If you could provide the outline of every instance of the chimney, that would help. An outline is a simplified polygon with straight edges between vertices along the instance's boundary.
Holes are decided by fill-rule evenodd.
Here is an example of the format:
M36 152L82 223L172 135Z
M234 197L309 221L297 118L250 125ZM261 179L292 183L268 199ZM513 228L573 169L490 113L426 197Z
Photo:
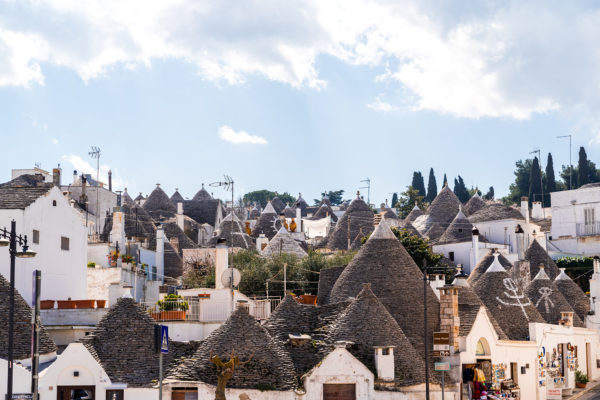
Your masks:
M222 273L228 268L228 250L227 246L226 239L222 238L217 240L217 243L215 253L215 289L226 289L221 280Z
M78 174L77 170L74 170L73 173L73 180L72 185L75 185L78 179Z
M437 290L445 285L445 276L442 274L431 274L427 276L431 287L438 298L438 300L440 296Z
M183 203L178 201L177 206L176 223L183 232L184 230L184 222L183 207Z
M543 219L543 215L542 202L538 201L534 201L532 204L532 213L531 217L534 219Z
M61 184L61 168L59 167L55 168L53 168L53 185L60 188Z
M268 242L268 238L263 234L259 234L259 236L256 240L256 247L259 252L263 252L261 251L267 246Z
M593 261L593 274L589 281L590 289L590 309L596 311L596 305L595 303L600 301L600 259L598 256L594 256ZM561 268L561 273L564 273L564 268Z
M567 312L565 311L561 311L561 318L560 325L562 325L566 327L573 327L573 312L571 311Z
M86 193L86 186L87 180L84 174L82 174L81 177L81 187L80 204L84 204L87 211L87 204L86 204L88 200Z
M474 226L472 230L472 258L470 267L470 271L476 266L479 261L479 230Z
M521 226L517 225L516 229L515 229L518 258L519 261L523 261L525 258L525 241L524 232Z
M108 172L108 184L109 188L108 186L109 191L113 192L112 191L112 172L110 169Z
M526 196L522 197L521 198L521 210L520 210L522 215L525 219L526 223L529 223L529 214L528 197L524 197Z
M451 285L447 285L438 289L440 293L440 331L449 333L450 341L450 348L451 354L459 350L459 338L460 320L458 310L458 294L460 287Z
M394 350L395 346L374 346L375 353L374 358L377 376L377 379L383 381L394 381L395 377Z
M125 228L124 213L120 211L114 211L112 218L113 220L112 229L110 233L111 241L111 245L115 246L117 242L123 251L126 241Z
M171 245L177 253L178 251L179 253L179 241L178 237L174 236L169 240L169 241Z
M303 231L302 226L301 208L300 207L296 207L296 222L299 228L298 231L301 232Z
M165 237L163 227L161 223L157 228L156 235L156 243L155 264L157 271L157 273L160 278L157 280L161 280L164 275L164 243Z

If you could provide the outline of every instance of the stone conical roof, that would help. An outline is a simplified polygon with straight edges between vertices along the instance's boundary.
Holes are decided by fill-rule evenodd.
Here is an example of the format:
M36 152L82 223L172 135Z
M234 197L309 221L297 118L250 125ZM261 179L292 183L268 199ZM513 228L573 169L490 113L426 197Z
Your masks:
M296 216L296 210L291 208L288 203L286 206L283 211L284 214L286 218L295 218Z
M155 219L162 217L171 217L175 215L176 211L176 207L171 201L167 194L157 184L157 186L148 197L144 203L143 208Z
M413 345L420 351L424 351L423 340L423 324L418 322L424 313L423 292L423 274L397 238L393 235L387 223L380 223L375 231L344 270L331 290L329 301L333 303L357 296L362 289L363 283L370 283L372 291L386 307L390 313L396 320ZM433 333L439 326L439 302L432 289L428 286L427 290L429 330Z
M538 274L540 265L544 265L544 272L553 280L559 275L559 271L558 267L537 240L533 240L525 253L525 260L530 262L530 274L532 279Z
M435 223L449 225L459 211L460 201L448 186L445 186L438 194L429 207L427 211L428 218L427 225L428 227Z
M292 236L283 225L274 237L270 240L268 244L262 252L262 256L270 257L277 256L281 254L289 254L294 255L300 258L306 257L308 254Z
M583 327L583 323L577 314L561 293L552 280L547 275L542 267L534 278L529 284L526 289L526 294L536 307L541 315L547 323L556 324L561 320L561 312L574 312L573 320L574 326Z
M138 202L145 199L145 198L142 193L143 192L139 192L139 195L134 199L136 203L137 202Z
M468 201L463 208L464 213L467 217L473 214L483 208L486 204L484 200L476 193L468 200Z
M350 239L352 240L359 235L365 236L373 231L373 222L374 214L370 207L361 199L358 197L352 201L352 202L337 223L335 228L328 238L327 247L333 250L343 250L348 249L348 228L350 228Z
M424 214L422 210L420 209L416 203L415 204L415 205L411 211L406 217L404 220L405 223L411 223L415 220L420 216Z
M301 214L302 218L307 216L307 211L308 205L304 199L303 200L302 195L303 194L299 193L299 196L292 206L293 210L294 209L299 207L301 210Z
M283 226L275 210L269 201L267 205L256 223L252 231L252 237L257 238L260 234L264 234L270 240L274 237L282 226Z
M19 360L31 358L31 350L32 330L31 326L32 316L32 310L20 293L15 289L14 302L15 300L14 317L13 354L14 360ZM8 357L8 337L10 286L9 282L0 273L0 358L6 360ZM42 326L40 337L40 354L48 354L58 351L54 342L47 333L46 329Z
M529 340L529 323L536 322L544 322L543 318L538 312L535 306L509 274L500 267L494 271L487 270L472 286L474 291L495 319L499 324L503 332L507 335L510 340Z
M281 199L276 195L271 201L271 203L273 207L278 215L284 210L285 206L285 205Z
M224 361L228 361L233 353L243 362L249 361L236 370L227 387L232 388L255 389L259 384L271 386L275 390L289 390L297 387L294 366L289 356L277 341L243 308L238 308L225 323L204 340L202 344L193 357L185 361L171 374L170 378L186 381L199 381L213 385L217 383L216 367L210 360L210 355L217 355Z
M173 204L177 205L177 203L185 201L183 197L179 192L177 188L176 190L173 194L170 199L171 200Z
M424 382L424 361L414 348L394 318L386 308L372 292L369 284L365 284L355 300L351 303L332 325L328 335L328 342L345 341L350 341L354 343L350 350L363 364L376 373L374 358L374 346L394 346L395 380L397 385L411 385Z
M488 269L494 261L494 249L489 249L488 253L483 257L471 272L468 278L468 283L473 287L475 283ZM505 270L508 270L512 268L512 264L502 254L498 253L498 260Z
M299 304L292 295L287 294L270 316L264 326L274 338L276 338L283 342L287 341L290 334L310 334L312 331L316 315L314 306Z
M311 217L311 219L316 220L324 218L328 216L330 216L332 221L337 222L338 219L333 210L327 203L322 203L315 214Z
M225 239L228 245L244 249L249 249L254 247L254 239L247 234L244 225L235 214L229 213L222 221L219 227L217 236L211 238L211 244L216 246L218 239Z
M122 195L122 204L133 204L134 202L134 201L128 193L127 190L127 188L124 188L124 191Z
M582 321L585 321L587 315L590 310L590 303L589 298L583 291L565 272L565 268L560 268L560 272L554 281L557 288L565 298Z
M196 193L192 199L193 200L197 201L201 201L212 200L213 198L208 191L204 188L204 184L202 184L202 186L200 190Z
M444 233L436 242L436 244L440 244L457 243L467 242L472 240L472 230L473 226L466 217L460 209L459 211L453 220Z
M250 212L249 217L249 219L257 219L259 218L261 213L257 206L255 205Z

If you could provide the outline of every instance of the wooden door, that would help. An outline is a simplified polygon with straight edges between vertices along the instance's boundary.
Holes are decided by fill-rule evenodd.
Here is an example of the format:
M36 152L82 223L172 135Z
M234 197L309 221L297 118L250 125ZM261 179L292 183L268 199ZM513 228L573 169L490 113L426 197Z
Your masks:
M57 386L57 400L95 400L95 386Z
M323 400L356 400L356 391L355 384L323 384Z
M585 353L586 359L586 372L588 376L589 380L592 380L592 370L591 351L591 345L590 343L586 343L586 355Z

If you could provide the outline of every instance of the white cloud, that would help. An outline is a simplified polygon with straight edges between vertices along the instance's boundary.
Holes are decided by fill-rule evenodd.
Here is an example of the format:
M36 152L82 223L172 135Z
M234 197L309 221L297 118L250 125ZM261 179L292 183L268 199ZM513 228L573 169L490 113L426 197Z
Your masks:
M391 91L402 91L403 104L414 110L426 110L466 118L500 118L527 119L533 115L559 111L584 117L599 115L600 52L595 39L600 36L600 11L582 3L566 2L549 4L541 1L497 1L474 3L468 6L449 1L407 0L402 2L355 0L292 0L284 2L276 0L207 0L199 3L189 0L162 2L103 0L83 2L76 0L23 1L3 4L3 17L0 23L0 86L28 86L44 83L43 69L47 64L73 69L86 81L108 74L112 68L150 68L154 60L175 59L193 64L202 79L238 85L255 75L296 87L324 88L327 83L318 75L319 56L329 56L350 64L386 69L372 84ZM384 111L385 103L376 101L372 106Z
M219 137L223 140L235 144L267 144L267 140L263 137L251 135L244 131L240 131L236 132L230 126L224 125L219 128L218 133Z
M71 165L73 169L78 171L79 174L83 173L87 174L91 174L94 179L96 179L97 173L96 167L91 165L89 162L76 155L71 154L69 155L64 155L61 157L63 161ZM99 172L99 178L101 182L108 183L108 171L112 169L112 176L113 190L127 186L127 182L120 176L118 169L112 168L108 165L100 165Z
M384 112L385 113L390 112L393 108L393 107L390 103L383 101L378 97L371 103L367 104L367 107L376 111Z
M54 145L57 145L59 143L58 139L54 138L51 140Z

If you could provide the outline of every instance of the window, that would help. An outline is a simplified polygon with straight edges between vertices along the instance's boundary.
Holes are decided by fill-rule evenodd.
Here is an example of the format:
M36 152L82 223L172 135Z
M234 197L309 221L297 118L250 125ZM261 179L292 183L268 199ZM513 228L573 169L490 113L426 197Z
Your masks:
M454 252L449 252L449 254L448 258L452 261L454 261Z
M123 400L124 398L124 390L106 390L106 400Z
M32 242L35 244L39 244L39 230L35 230L34 228L32 236Z
M171 399L174 400L198 400L198 393L196 388L179 388L175 387L177 388L173 388L171 395Z
M323 400L356 400L356 389L355 384L323 384Z
M67 237L61 237L61 250L69 250L69 238Z
M593 208L586 208L588 209L584 209L584 219L585 225L593 225L595 222L595 213Z
M55 208L57 205L57 204L56 200L55 201L54 199L52 204Z

